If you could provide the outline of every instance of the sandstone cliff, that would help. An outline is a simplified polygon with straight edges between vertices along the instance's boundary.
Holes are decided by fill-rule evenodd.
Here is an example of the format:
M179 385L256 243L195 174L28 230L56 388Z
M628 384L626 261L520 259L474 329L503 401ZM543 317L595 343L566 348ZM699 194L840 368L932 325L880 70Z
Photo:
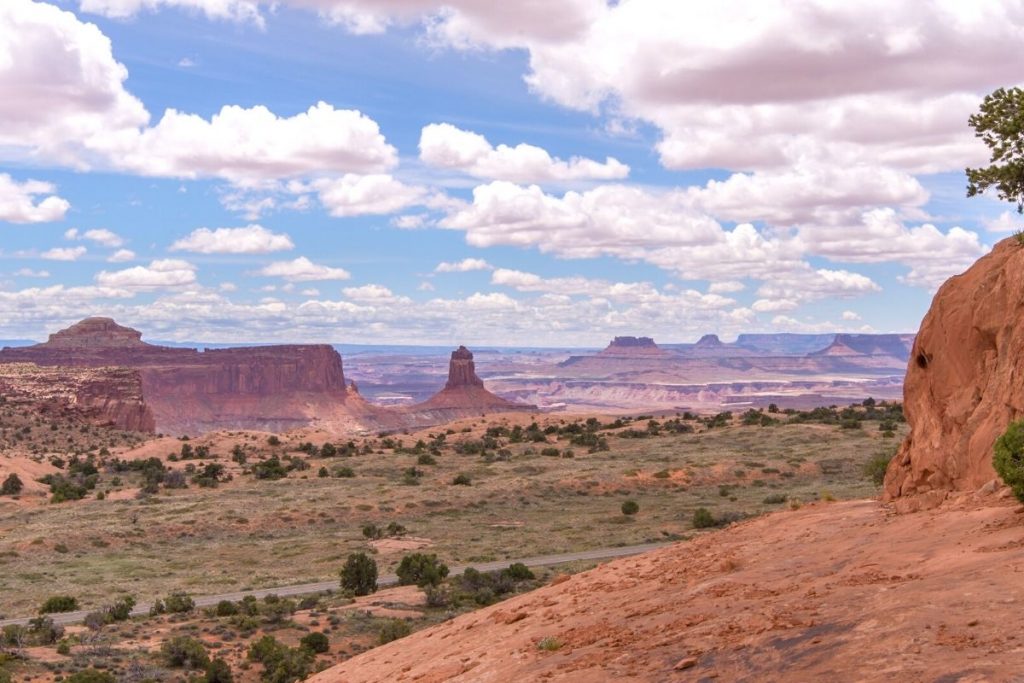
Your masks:
M142 342L140 332L118 325L110 318L89 318L50 336L46 343L0 351L0 362L30 362L42 366L87 367L115 366L136 369L142 381L142 392L155 417L157 430L175 433L200 432L223 428L285 429L309 424L316 420L327 422L345 421L349 417L345 408L346 388L341 356L329 345L288 345L207 350L164 347Z
M109 426L127 431L152 432L156 429L153 410L143 401L142 382L139 371L125 368L92 368L42 367L25 363L0 365L0 394L5 402L21 406L42 414L49 414L102 426Z
M905 410L911 431L887 470L884 491L885 500L898 500L902 510L939 505L951 491L972 491L997 478L991 463L994 442L1011 421L1024 417L1024 384L1021 380L1024 367L1024 248L1013 238L1004 240L963 274L949 279L938 291L914 342L904 384Z

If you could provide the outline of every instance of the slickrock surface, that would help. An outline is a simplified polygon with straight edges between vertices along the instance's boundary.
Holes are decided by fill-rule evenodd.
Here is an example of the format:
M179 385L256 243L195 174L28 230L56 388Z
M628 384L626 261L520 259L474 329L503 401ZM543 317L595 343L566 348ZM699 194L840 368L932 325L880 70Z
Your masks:
M1010 422L1024 416L1024 248L1013 238L1004 240L963 274L950 279L939 289L915 339L904 385L905 412L912 430L888 469L885 481L885 499L896 500L899 509L908 511L938 505L953 492L975 490L997 479L991 462L994 442Z
M41 367L30 364L0 364L0 394L7 403L25 407L38 413L75 418L101 426L110 426L127 431L152 432L156 428L152 410L143 400L141 377L139 371L123 368L93 368Z
M875 501L811 505L753 520L645 555L615 561L548 587L461 617L368 652L309 679L314 683L418 682L489 683L552 681L577 683L707 681L753 682L770 681L1009 681L1019 679L1024 646L1020 628L1024 589L1024 516L1010 503L981 508L947 507L914 515L895 515ZM561 644L551 652L537 647L544 637Z

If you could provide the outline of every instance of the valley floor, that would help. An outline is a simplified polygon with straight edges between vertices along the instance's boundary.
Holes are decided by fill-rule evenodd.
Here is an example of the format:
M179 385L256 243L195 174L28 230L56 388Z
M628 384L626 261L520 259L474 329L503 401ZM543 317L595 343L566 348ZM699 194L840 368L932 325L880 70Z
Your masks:
M769 515L654 552L614 562L369 651L311 679L315 683L414 681L418 683L557 680L565 682L628 681L1019 681L1024 653L1021 607L1024 602L1024 509L1004 499L983 507L973 502L899 517L874 500L814 504Z

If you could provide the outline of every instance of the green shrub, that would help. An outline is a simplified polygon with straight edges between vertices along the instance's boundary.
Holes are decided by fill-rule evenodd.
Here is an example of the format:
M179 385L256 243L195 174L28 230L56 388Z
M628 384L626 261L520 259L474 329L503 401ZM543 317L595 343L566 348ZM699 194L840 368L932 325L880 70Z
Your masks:
M382 645L408 636L412 631L411 627L406 621L399 619L388 619L381 627L379 634L379 643Z
M448 567L437 559L436 554L416 553L404 556L396 570L400 585L409 585L414 584L422 588L428 586L437 586L449 573Z
M1014 494L1020 501L1024 502L1024 421L1018 421L1011 424L1007 429L997 440L994 447L993 465L996 471L1005 484L1009 486Z
M694 527L699 529L712 527L716 525L716 521L710 511L703 507L701 507L694 511L692 523Z
M309 675L314 655L306 647L290 648L282 644L271 636L267 635L250 645L248 656L250 660L260 662L264 668L261 678L266 683L293 683L304 679Z
M40 608L38 613L42 614L77 611L78 607L77 598L70 596L61 595L57 596L52 596L46 599Z
M623 515L630 516L634 515L638 513L640 508L639 504L635 501L631 500L627 500L622 503L621 507L621 511Z
M312 632L300 638L300 645L315 653L324 653L329 651L329 639L324 633L318 632Z
M770 494L763 499L763 504L781 504L787 501L788 497L787 494L779 493L773 493L775 494Z
M222 600L216 605L215 610L216 616L222 617L225 616L232 616L238 614L238 608L236 604L229 600Z
M17 495L23 488L23 483L16 473L11 473L3 482L0 486L0 495Z
M893 456L893 453L879 452L866 462L863 467L864 475L873 482L877 487L883 484L886 471L889 464Z
M205 646L198 639L188 636L178 636L165 641L161 647L161 653L168 666L174 668L182 667L196 669L205 669L210 663Z
M469 476L463 473L459 473L453 480L453 485L467 486L471 485L471 480Z
M514 581L520 581L531 580L535 578L534 574L525 564L516 562L512 564L501 572Z
M111 622L126 621L131 615L131 613L135 606L136 602L133 596L126 596L117 600L114 604L107 607L105 611L108 621Z
M191 612L195 606L194 600L188 595L182 592L176 592L167 596L162 600L156 600L150 610L151 616L167 613L184 613Z
M378 571L376 562L365 553L360 552L349 555L345 564L340 572L340 582L341 588L358 596L363 596L376 592Z
M234 680L231 668L224 659L216 658L211 661L207 667L204 676L201 680L201 683L234 683Z

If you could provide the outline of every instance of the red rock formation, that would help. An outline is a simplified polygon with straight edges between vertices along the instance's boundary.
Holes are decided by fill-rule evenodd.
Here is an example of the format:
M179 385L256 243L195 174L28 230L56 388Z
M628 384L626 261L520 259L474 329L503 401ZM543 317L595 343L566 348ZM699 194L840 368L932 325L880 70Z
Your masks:
M603 357L636 357L665 356L665 352L658 347L652 338L648 337L618 336L613 339L606 348L597 355Z
M445 389L456 389L462 387L484 387L483 381L476 375L473 354L464 346L460 346L457 350L452 352L449 367L449 374Z
M993 443L1012 421L1024 417L1024 382L1020 381L1024 365L1024 248L1012 237L1001 242L963 274L950 279L939 289L915 339L904 385L904 408L911 431L887 470L883 498L898 501L898 509L907 510L940 504L951 491L972 491L997 478L992 465Z
M535 410L537 407L512 402L495 395L486 389L482 380L477 376L472 354L465 346L460 346L451 356L448 379L444 388L425 402L408 407L404 411L411 414L432 414L436 419L445 418L450 419L465 414L477 414L484 412L519 410Z
M812 505L747 521L636 557L617 560L420 631L398 641L366 651L312 677L307 683L490 683L550 681L560 683L677 683L753 681L807 682L814 681L1012 681L1020 679L1019 637L1012 625L1020 622L1020 517L1011 505L939 511L893 518L874 500ZM546 640L555 647L537 647Z
M138 369L147 404L153 409L158 430L175 433L207 431L222 428L284 429L308 424L317 419L328 421L345 419L346 386L341 357L330 345L290 345L198 350L157 346L141 341L141 333L118 325L108 318L90 318L52 335L46 344L0 350L0 362L30 362L46 366L100 367L114 366Z
M101 426L109 426L128 431L155 432L155 418L152 410L143 400L141 374L136 370L121 368L95 368L41 367L31 364L18 364L0 365L0 393L7 402L23 405L42 413L57 414L72 419L77 419Z

